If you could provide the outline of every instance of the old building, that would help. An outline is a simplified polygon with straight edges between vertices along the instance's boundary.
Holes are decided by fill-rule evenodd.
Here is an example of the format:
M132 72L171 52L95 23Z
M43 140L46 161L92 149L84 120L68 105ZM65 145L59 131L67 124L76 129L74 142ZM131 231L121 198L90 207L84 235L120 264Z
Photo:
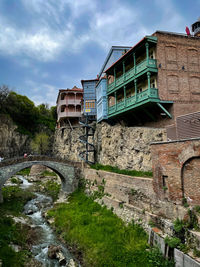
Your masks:
M95 87L98 80L98 77L97 79L83 80L81 80L81 81L83 88L84 93L83 100L83 113L86 117L86 115L91 119L95 119L96 121L96 94Z
M105 119L107 119L107 84L106 79L105 70L109 67L124 54L132 47L124 46L112 46L103 64L98 76L99 78L99 80L96 85L96 93L97 113L97 122L99 122Z
M200 38L198 37L200 22L197 22L192 25L195 35L190 35L159 31L156 32L150 36L145 37L105 71L107 75L108 118L116 120L124 119L131 125L145 125L159 127L174 124L176 117L189 113L195 112L200 110Z
M58 94L57 101L57 126L59 127L68 126L72 127L70 126L78 125L79 121L79 119L81 116L81 104L83 97L83 89L78 88L75 86L71 89L60 89Z

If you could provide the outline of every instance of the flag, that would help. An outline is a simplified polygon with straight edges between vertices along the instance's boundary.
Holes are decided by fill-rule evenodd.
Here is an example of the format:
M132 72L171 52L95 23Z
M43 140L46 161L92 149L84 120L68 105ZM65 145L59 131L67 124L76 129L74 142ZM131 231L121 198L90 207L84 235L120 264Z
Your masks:
M187 35L189 36L190 34L191 36L189 28L186 26L185 30Z

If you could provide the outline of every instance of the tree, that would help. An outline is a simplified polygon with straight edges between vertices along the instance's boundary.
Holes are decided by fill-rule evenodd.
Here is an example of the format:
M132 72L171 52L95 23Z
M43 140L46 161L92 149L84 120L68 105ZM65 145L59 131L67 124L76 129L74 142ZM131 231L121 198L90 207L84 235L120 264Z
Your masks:
M10 91L7 85L1 85L0 88L0 113L4 113L6 109L7 103L7 99L10 92Z
M39 133L37 134L36 134L34 139L32 140L31 145L32 150L37 153L41 155L43 155L47 153L49 149L49 139L48 135L47 135L44 133Z

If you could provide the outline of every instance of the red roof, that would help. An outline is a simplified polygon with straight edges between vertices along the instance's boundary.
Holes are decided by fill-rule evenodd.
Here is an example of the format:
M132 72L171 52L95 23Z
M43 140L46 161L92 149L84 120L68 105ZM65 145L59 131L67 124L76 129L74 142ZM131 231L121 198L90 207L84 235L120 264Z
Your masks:
M83 89L81 88L79 88L75 86L71 89L67 88L68 89L60 89L59 92L73 91L76 91L83 92Z

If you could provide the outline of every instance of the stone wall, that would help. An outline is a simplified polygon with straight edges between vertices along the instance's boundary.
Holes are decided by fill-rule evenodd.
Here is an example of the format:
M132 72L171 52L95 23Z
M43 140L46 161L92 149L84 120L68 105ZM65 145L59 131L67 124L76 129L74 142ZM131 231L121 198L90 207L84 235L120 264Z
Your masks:
M80 162L79 153L80 152L84 150L84 147L79 140L79 136L83 135L85 130L81 127L74 127L73 130L70 128L66 128L62 127L64 128L59 128L55 130L55 134L53 150L53 154L56 156L67 159Z
M0 156L5 158L14 157L22 155L26 152L29 152L29 145L30 141L28 136L20 134L20 133L16 131L17 127L9 117L4 115L0 115Z
M104 122L97 125L95 133L95 145L97 152L96 157L96 161L104 165L118 166L121 169L131 169L148 171L152 170L151 158L150 149L150 143L157 141L162 141L166 140L166 133L165 129L161 128L135 127L126 127L119 124L112 126Z
M152 221L156 225L170 235L172 235L172 223L177 217L183 219L186 213L187 213L187 209L180 205L176 205L171 202L160 200L155 193L153 189L153 178L135 177L119 174L86 168L84 170L84 176L87 182L87 191L89 194L99 190L103 185L105 194L100 202L104 204L109 208L113 208L115 213L125 221L129 222L134 219L135 222L142 223L145 228L148 229L148 223Z
M95 158L97 162L106 165L116 166L122 169L133 169L138 170L151 171L152 167L151 161L150 146L150 142L161 141L166 140L166 133L165 129L161 128L133 127L126 127L118 124L111 127L107 122L103 122L95 125L96 129L95 128L94 142L96 153ZM57 129L55 133L54 154L63 158L68 158L71 160L80 161L78 156L79 152L84 150L84 146L79 142L79 136L84 134L84 128L79 127L72 130L69 128Z

